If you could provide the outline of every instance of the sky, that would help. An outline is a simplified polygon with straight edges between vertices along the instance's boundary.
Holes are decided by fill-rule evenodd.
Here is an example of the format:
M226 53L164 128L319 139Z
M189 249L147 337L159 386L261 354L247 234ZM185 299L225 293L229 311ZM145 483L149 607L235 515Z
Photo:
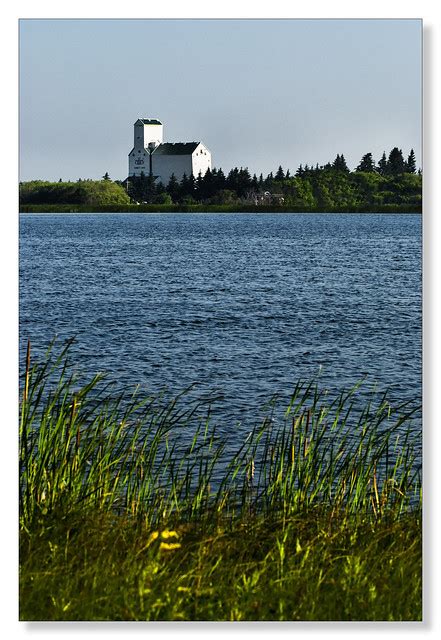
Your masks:
M112 179L124 179L127 174L127 157L133 143L133 124L138 117L157 118L164 123L164 142L201 141L212 151L212 165L227 172L234 167L248 167L251 173L276 171L279 165L293 172L301 164L324 164L343 152L350 168L354 168L365 153L371 152L376 160L397 145L406 157L412 147L421 167L421 21L416 19L316 20L275 19L267 20L187 20L23 19L19 28L20 179L76 180L80 178L98 179L107 171Z

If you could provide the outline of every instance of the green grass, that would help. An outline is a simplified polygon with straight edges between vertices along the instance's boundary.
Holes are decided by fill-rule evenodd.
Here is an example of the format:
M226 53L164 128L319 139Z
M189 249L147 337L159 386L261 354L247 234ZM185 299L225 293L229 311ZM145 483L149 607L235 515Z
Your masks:
M50 350L42 362L31 365L29 350L22 388L20 431L20 619L25 620L422 620L421 549L421 488L417 457L421 434L415 432L414 418L419 408L408 404L393 408L385 397L362 395L358 385L334 398L315 383L297 383L281 424L267 417L230 456L211 425L209 402L191 400L185 393L168 402L165 398L117 395L99 374L86 385L80 385L71 371L67 349L56 358Z

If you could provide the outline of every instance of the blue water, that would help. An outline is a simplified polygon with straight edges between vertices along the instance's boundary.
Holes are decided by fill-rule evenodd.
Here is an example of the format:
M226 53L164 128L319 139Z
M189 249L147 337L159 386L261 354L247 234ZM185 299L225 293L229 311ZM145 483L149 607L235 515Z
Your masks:
M116 214L43 215L26 214L20 215L20 338L22 348L29 337L34 354L41 354L56 334L59 344L75 335L71 358L86 375L105 370L123 387L138 385L152 393L166 386L173 394L195 381L201 393L220 393L224 398L216 404L215 418L226 434L238 420L246 426L258 419L262 405L276 392L286 398L297 380L320 376L320 384L337 389L354 384L365 375L368 388L389 389L393 401L421 400L421 217L417 215L299 214Z

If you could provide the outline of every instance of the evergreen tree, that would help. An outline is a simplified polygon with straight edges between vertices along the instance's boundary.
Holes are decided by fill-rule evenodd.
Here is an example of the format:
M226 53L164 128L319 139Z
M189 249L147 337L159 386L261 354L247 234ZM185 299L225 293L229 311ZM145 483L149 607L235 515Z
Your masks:
M366 153L362 158L359 164L356 168L356 172L361 172L372 173L376 171L375 164L372 155L372 153Z
M346 161L343 154L339 155L338 153L332 165L332 166L335 171L346 172L344 173L349 173L349 169L347 166Z
M416 173L416 161L415 154L413 149L411 149L410 153L407 160L405 167L405 171L408 173L412 173L412 174Z
M189 180L185 172L184 171L180 184L180 197L181 199L186 196L190 195L189 192Z
M281 165L280 165L274 179L277 181L282 181L284 178L285 180L285 174Z
M214 183L215 181L216 190L221 190L225 189L226 185L226 178L224 173L222 169L218 169L216 173Z
M399 175L405 172L405 162L403 157L402 150L395 147L391 151L389 155L387 166L387 175L391 175L394 176Z
M192 197L196 196L195 195L196 189L196 181L194 176L193 173L191 173L188 180L188 195Z
M237 194L238 185L239 177L238 179L239 171L237 167L236 167L232 169L231 169L227 176L226 181L225 187L229 190L233 191Z
M378 173L383 176L387 175L388 169L388 164L385 151L383 154L381 158L378 163Z
M203 201L210 198L214 195L216 190L212 172L209 167L206 172L202 178L201 185L200 184L201 189L200 196Z
M203 180L201 171L200 170L196 179L195 178L195 183L194 192L195 196L198 201L202 200L202 195L203 191L202 180Z
M298 177L302 177L304 174L304 170L302 165L301 163L297 170L295 175Z
M274 173L270 172L264 181L264 186L265 190L267 190L271 192L273 190L274 178L273 174Z
M252 186L252 181L250 173L247 167L243 168L241 167L238 175L238 179L237 192L238 196L242 198L245 197L250 190Z
M110 177L108 172L106 171L104 175L102 177L103 180L108 181L110 180Z
M345 159L343 154L341 154L341 171L343 171L346 173L350 173L350 171L348 167Z
M170 176L169 182L167 186L167 192L171 197L173 201L174 202L175 202L179 199L180 193L180 188L179 183L174 173Z
M147 177L143 171L140 176L132 176L128 179L127 184L128 192L134 201L140 201L150 203L156 195L157 191L157 188L155 184L155 179L149 175Z
M180 185L180 201L184 203L189 203L194 202L195 188L195 181L192 173L188 178L184 172Z

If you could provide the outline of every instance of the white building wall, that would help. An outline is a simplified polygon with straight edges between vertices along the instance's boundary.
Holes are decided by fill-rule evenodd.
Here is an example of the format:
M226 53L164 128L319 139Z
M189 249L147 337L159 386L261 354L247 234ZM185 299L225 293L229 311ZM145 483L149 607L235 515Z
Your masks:
M149 175L150 168L149 167L149 154L147 150L143 148L138 149L134 149L130 152L129 157L129 176L140 176L142 172L146 175Z
M194 151L192 155L192 172L195 178L197 178L200 172L203 177L209 168L211 171L211 154L207 147L201 143L200 143Z
M163 142L163 124L145 124L139 118L134 125L134 147L129 154L129 176L139 176L143 173L149 176L150 169L149 156L149 152L148 148L150 143L157 145Z
M159 125L144 125L144 147L148 147L149 143L153 143L156 145L163 143L163 125L161 124Z
M162 155L153 153L152 159L153 163L153 175L158 177L158 182L161 181L166 187L172 174L174 174L179 182L180 182L184 173L189 177L192 172L192 157L190 154L174 155Z
M163 141L163 124L145 124L139 119L134 126L134 148L136 149L148 147L149 143L161 144Z

